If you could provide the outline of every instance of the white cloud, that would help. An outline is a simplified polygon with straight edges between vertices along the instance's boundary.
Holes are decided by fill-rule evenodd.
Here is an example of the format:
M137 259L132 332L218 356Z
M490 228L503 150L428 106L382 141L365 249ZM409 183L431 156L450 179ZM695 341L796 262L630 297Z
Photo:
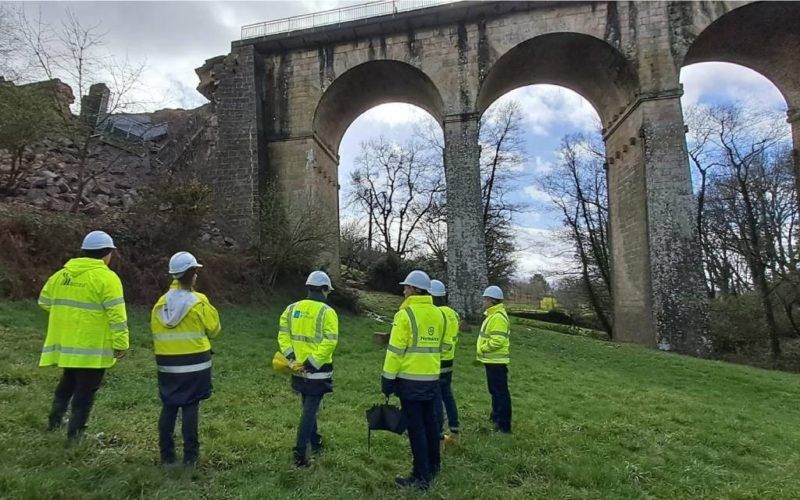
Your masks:
M357 121L367 121L392 127L410 124L415 124L430 120L435 120L432 116L421 108L413 105L402 103L389 103L377 106L360 115Z
M563 237L560 229L544 229L516 226L514 229L516 237L516 243L519 249L514 255L517 265L517 277L521 278L529 276L534 273L541 273L547 276L570 268L572 260L572 247Z
M545 160L540 156L537 155L533 161L532 169L534 173L539 174L546 174L551 172L555 168L552 162Z
M686 108L699 102L718 102L722 101L737 102L746 102L759 108L784 110L786 106L785 100L780 92L771 81L759 73L748 68L734 64L717 62L711 62L691 65L683 68L680 75L680 79L684 89L684 94L682 98L682 106Z
M551 203L551 198L549 194L535 186L526 186L523 191L531 198L536 201L544 203Z
M510 100L515 100L520 104L526 129L536 135L545 136L552 134L552 129L558 126L565 126L580 131L592 131L600 128L598 115L589 102L577 93L563 87L542 84L524 87L509 92L492 104L492 108Z

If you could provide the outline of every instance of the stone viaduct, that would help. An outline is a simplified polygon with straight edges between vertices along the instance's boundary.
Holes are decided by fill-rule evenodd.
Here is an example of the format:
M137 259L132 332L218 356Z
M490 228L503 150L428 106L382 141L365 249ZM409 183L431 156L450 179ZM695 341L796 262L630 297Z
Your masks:
M448 213L448 278L453 306L472 317L479 314L479 292L487 283L480 209L478 121L482 113L504 93L522 86L543 83L560 85L578 92L594 106L602 121L607 157L616 339L699 356L708 353L702 268L693 220L694 202L684 134L679 73L684 65L708 61L734 62L760 72L778 87L788 103L795 147L800 143L800 15L799 2L461 2L233 42L230 54L209 60L200 70L202 92L213 101L219 125L216 166L208 175L226 223L242 237L258 237L260 194L267 182L276 182L287 200L311 200L324 208L323 224L339 227L338 149L343 135L353 120L371 107L388 102L412 103L428 111L444 128ZM337 270L338 253L334 246L326 264Z

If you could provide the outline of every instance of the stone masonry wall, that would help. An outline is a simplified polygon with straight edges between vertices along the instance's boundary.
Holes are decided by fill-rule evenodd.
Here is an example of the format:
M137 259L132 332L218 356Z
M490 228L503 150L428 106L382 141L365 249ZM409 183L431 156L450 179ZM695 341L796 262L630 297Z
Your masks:
M264 145L263 128L259 87L256 80L257 63L254 47L248 46L235 50L233 58L228 58L227 67L218 69L219 82L214 94L214 107L218 122L219 132L215 165L204 173L204 179L213 188L215 211L239 241L246 245L257 243L259 233L258 194L266 150Z

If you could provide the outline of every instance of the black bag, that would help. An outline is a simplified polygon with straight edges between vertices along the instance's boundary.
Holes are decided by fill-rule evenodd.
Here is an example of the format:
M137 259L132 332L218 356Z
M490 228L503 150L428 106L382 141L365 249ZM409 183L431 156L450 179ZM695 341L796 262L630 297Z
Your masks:
M401 435L407 430L407 420L398 406L388 404L389 398L387 397L384 404L374 405L366 411L366 416L368 427L368 450L370 449L371 443L371 432L374 430L386 430Z

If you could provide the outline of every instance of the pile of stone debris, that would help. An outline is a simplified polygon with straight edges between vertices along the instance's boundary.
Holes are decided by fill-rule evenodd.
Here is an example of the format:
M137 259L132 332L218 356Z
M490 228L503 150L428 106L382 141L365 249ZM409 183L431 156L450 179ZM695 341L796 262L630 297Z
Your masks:
M80 185L80 150L67 139L58 139L45 144L40 152L27 153L25 174L11 193L7 193L3 202L25 204L60 212L75 211L89 215L100 215L111 209L129 211L141 197L140 191L145 184L144 177L150 174L149 162L144 158L122 152L111 147L99 149L89 161L109 165L100 173L91 171L87 166L83 190ZM10 155L0 153L0 177L4 176L11 164Z

